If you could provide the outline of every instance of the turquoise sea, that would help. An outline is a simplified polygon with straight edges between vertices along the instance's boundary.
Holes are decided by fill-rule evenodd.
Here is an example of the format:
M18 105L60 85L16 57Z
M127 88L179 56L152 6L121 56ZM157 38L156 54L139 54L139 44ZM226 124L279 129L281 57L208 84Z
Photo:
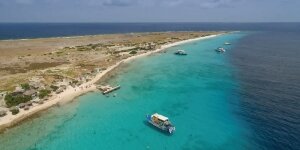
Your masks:
M116 75L106 82L114 85L119 84L123 87L116 92L117 96L106 97L99 92L89 93L80 97L75 101L69 104L49 109L40 115L26 121L20 125L9 130L4 134L0 136L0 150L36 149L51 150L61 149L76 150L88 149L92 150L107 149L153 149L157 150L196 149L251 149L255 146L247 139L251 137L250 128L235 115L239 110L238 94L239 84L234 75L236 71L229 63L227 53L218 54L213 50L227 41L231 42L233 46L227 46L227 51L231 51L232 47L247 33L233 33L213 38L190 43L170 48L166 53L159 53L136 60L123 66ZM145 122L145 115L156 112L168 116L176 127L176 132L172 135L164 133ZM186 49L188 56L177 56L172 53L178 49Z
M0 40L54 37L120 33L149 32L182 31L243 31L239 33L230 34L207 40L190 43L169 49L166 53L161 53L145 58L141 58L123 66L114 77L107 81L110 84L121 84L122 88L117 92L117 97L105 97L98 93L89 93L66 105L52 108L24 122L0 135L0 150L61 149L71 150L84 149L175 149L226 149L277 150L300 150L300 144L300 49L300 23L293 23L0 23ZM174 135L170 136L148 125L145 121L145 116L155 112L168 116L175 125L177 130ZM232 43L224 54L218 54L214 52L215 47L222 46L226 40ZM189 55L185 57L177 57L172 54L177 49L186 49Z

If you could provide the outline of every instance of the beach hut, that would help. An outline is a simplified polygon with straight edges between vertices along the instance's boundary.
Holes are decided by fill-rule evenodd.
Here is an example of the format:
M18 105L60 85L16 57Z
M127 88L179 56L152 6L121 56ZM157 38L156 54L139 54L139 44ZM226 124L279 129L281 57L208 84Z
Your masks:
M86 77L84 80L85 81L78 81L75 86L79 86L83 84L83 83L87 81Z
M12 106L9 110L13 113L11 114L15 115L19 113L19 108L14 106L13 108Z
M47 86L46 85L45 90L52 91L54 90L49 86Z
M37 95L37 91L32 89L30 90L28 90L23 93L24 95L34 97Z
M66 85L60 85L59 87L64 90L68 88L67 87Z
M44 100L41 100L37 103L39 104L43 104L44 102Z
M64 90L64 88L60 87L60 88L56 90L56 94L62 93Z
M26 106L25 105L24 110L29 110L30 108L30 106Z
M39 103L37 102L42 101L38 98L34 98L36 99L30 100L34 103Z
M102 71L102 68L95 68L94 71L94 73L98 73Z
M4 110L0 110L0 117L2 117L6 115L8 113Z
M32 106L32 101L28 101L27 103L26 101L26 106Z
M35 89L40 89L40 90L45 88L44 84L40 82L32 81L28 84Z
M18 106L18 108L24 108L26 105L26 103L20 103Z
M26 91L22 88L23 87L17 86L14 91L13 94L14 95L22 94L22 93Z

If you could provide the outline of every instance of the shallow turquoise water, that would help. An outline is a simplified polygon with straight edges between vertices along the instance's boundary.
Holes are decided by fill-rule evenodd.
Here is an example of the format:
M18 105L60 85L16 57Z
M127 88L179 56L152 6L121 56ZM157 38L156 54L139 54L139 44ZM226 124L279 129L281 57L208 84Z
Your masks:
M134 61L123 68L120 73L107 82L111 84L119 84L123 87L116 92L118 97L106 97L99 93L90 93L80 97L76 102L57 108L53 108L45 112L39 117L30 120L0 136L0 149L44 149L48 150L65 149L135 149L167 149L171 150L182 149L252 149L253 145L249 142L250 132L248 128L234 113L238 111L238 83L234 77L234 69L229 63L226 54L217 54L213 50L227 41L234 43L244 36L241 32L195 42L171 48L165 53L161 53ZM155 112L167 115L176 127L176 132L172 135L165 134L145 122L145 116ZM188 56L176 56L172 53L177 49L184 49L188 52Z

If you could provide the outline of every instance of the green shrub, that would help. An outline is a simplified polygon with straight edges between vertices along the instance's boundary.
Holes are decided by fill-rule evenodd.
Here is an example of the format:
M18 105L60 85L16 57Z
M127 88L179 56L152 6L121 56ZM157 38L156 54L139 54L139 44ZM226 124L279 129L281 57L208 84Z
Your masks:
M92 49L96 49L97 47L97 45L92 45L91 47Z
M72 84L77 84L79 81L78 80L74 80L73 79Z
M62 55L64 53L61 51L57 51L56 54L58 55Z
M55 91L60 87L53 85L51 85L50 88L54 91Z
M27 90L31 89L30 88L29 84L27 83L23 83L25 84L21 84L22 89Z
M50 90L40 90L39 93L39 98L41 99L49 95L51 92Z
M7 106L10 107L19 105L20 103L24 103L29 101L33 99L32 98L31 96L21 95L17 95L15 96L10 93L11 94L7 94L5 97L5 101Z
M132 51L128 54L137 54L137 51Z

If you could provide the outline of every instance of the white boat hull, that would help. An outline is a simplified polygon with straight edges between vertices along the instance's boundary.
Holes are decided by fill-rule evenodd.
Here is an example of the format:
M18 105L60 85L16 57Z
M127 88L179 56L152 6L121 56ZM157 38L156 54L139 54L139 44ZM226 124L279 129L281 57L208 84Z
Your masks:
M147 116L147 119L149 123L158 128L164 131L166 131L170 133L171 134L175 131L175 127L173 126L162 126L157 124L152 121L150 116Z

